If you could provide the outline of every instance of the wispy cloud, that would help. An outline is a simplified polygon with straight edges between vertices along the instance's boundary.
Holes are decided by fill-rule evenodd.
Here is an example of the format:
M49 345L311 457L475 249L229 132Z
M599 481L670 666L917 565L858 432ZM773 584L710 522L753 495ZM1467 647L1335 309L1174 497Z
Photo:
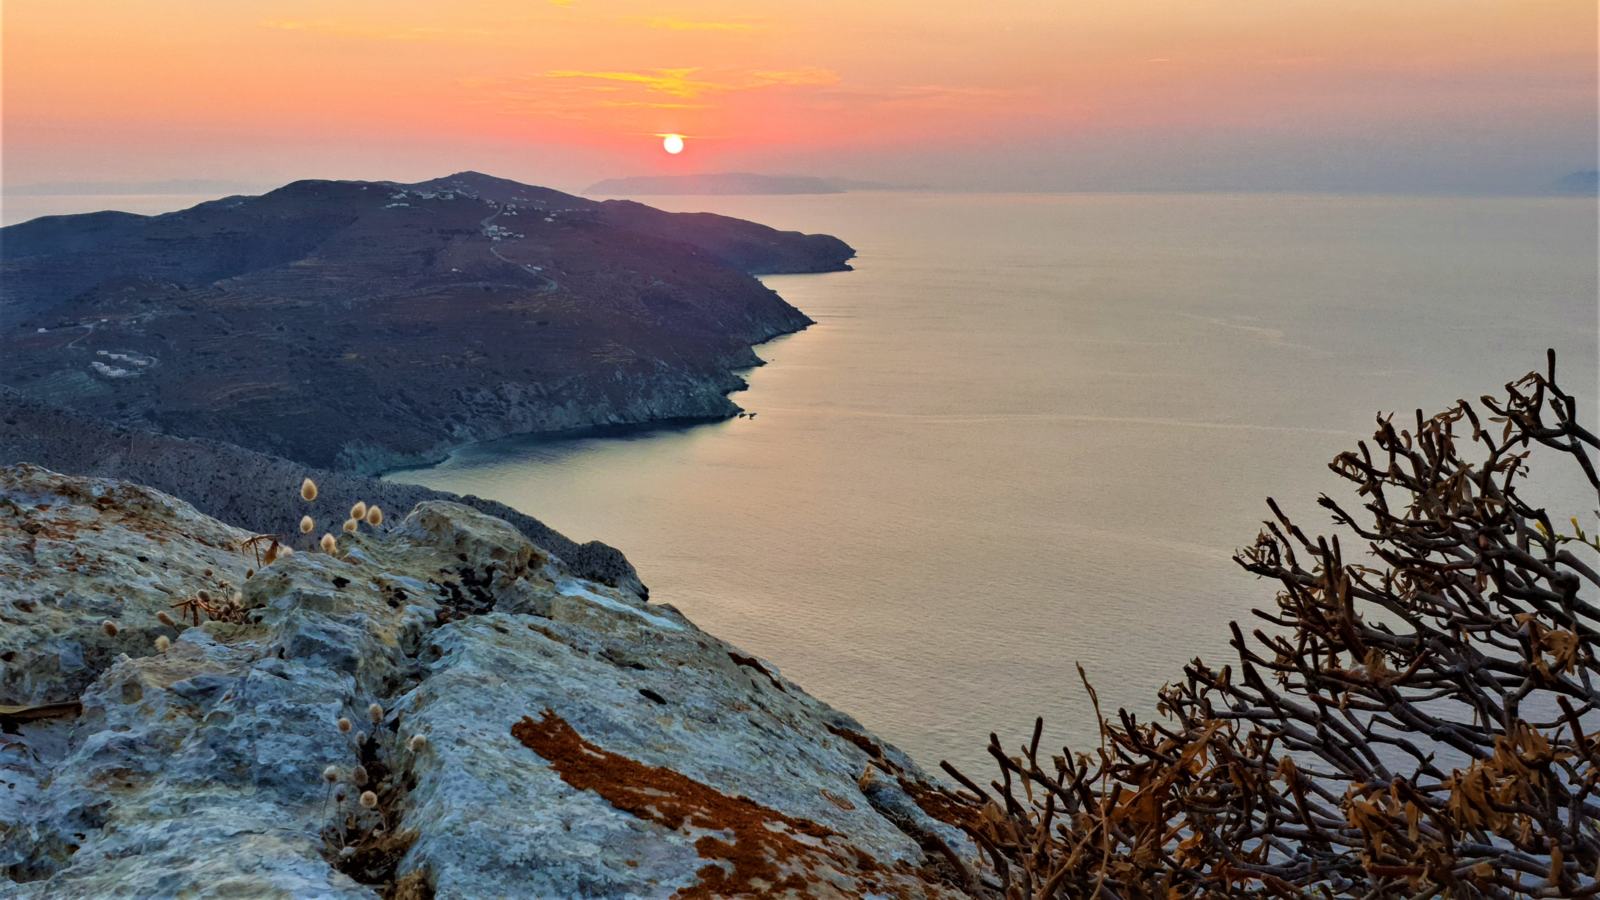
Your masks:
M621 83L639 86L645 90L679 97L690 98L720 87L713 82L698 80L689 77L698 70L694 68L656 69L638 71L609 71L553 70L545 73L545 78L558 79L576 79L595 82ZM594 86L598 89L604 89L607 85Z
M353 39L395 41L419 41L466 37L481 37L493 34L489 29L435 26L418 26L390 27L363 25L327 20L268 20L260 23L260 27L277 31L292 32Z
M706 95L754 90L782 86L817 86L838 84L840 76L830 70L814 68L790 70L759 70L741 74L725 75L718 79L707 76L696 77L702 70L698 68L628 70L554 70L544 73L548 79L572 79L599 83L589 86L595 90L613 89L616 84L633 85L647 92L689 99Z
M668 16L656 16L654 17L633 17L628 20L651 28L672 31L693 31L748 32L764 27L754 22L689 20Z

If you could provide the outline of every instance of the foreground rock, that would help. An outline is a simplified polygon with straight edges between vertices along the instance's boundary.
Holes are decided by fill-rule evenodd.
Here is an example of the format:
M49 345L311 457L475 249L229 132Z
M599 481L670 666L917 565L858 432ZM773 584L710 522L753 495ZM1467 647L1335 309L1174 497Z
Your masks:
M775 670L700 631L673 609L582 578L505 523L454 503L424 502L401 521L342 537L337 556L305 549L256 570L247 532L226 526L165 495L122 482L66 477L30 465L0 468L0 848L1 893L26 897L184 896L425 897L960 896L968 845L918 805L938 811L916 766L845 715L809 697ZM201 590L218 618L178 627L162 624Z
M429 499L459 502L509 522L538 546L557 555L573 574L648 596L635 570L620 551L599 541L575 542L537 519L498 502L474 496L460 496L415 485L320 469L217 441L183 438L123 426L37 400L0 385L0 465L31 461L59 471L131 481L181 498L208 515L257 532L276 531L297 520L304 510L298 494L282 489L310 476L321 486L324 502L330 509L346 509L360 500L401 512Z

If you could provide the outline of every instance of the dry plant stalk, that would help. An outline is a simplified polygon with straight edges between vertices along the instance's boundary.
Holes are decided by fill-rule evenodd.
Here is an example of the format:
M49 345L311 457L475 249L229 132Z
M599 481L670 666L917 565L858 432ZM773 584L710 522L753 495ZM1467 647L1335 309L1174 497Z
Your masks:
M1255 610L1267 628L1230 627L1239 663L1216 670L1197 659L1160 693L1160 720L1142 723L1126 710L1100 720L1100 746L1092 752L1040 757L1041 722L1018 756L990 737L1000 777L985 788L945 764L967 790L947 792L962 812L953 816L983 852L985 890L1004 898L1332 897L1576 897L1600 895L1600 733L1595 546L1583 532L1561 534L1547 512L1518 495L1531 450L1540 449L1542 465L1572 464L1596 493L1560 500L1584 504L1600 496L1600 482L1590 455L1600 444L1576 419L1577 403L1557 386L1553 351L1547 369L1506 385L1506 397L1459 404L1404 431L1380 416L1374 441L1337 456L1329 468L1355 486L1364 506L1357 512L1324 495L1319 503L1366 551L1348 559L1339 537L1308 537L1269 499L1273 517L1257 540L1234 557L1243 568L1280 584L1275 611Z

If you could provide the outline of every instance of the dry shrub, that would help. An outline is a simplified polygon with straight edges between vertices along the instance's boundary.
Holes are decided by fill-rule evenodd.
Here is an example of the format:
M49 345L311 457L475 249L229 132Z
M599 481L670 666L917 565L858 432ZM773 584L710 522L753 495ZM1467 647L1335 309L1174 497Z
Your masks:
M967 790L948 793L961 809L953 816L983 851L985 889L1006 898L1251 896L1572 897L1600 893L1600 833L1597 656L1596 543L1572 521L1570 534L1517 492L1535 448L1543 465L1570 464L1591 490L1559 501L1587 506L1600 495L1592 454L1600 442L1576 421L1577 403L1557 386L1553 352L1546 373L1531 373L1475 406L1464 401L1403 431L1381 416L1375 438L1329 464L1360 496L1359 512L1324 495L1320 504L1360 550L1348 557L1339 536L1310 538L1270 500L1273 519L1235 561L1280 586L1275 609L1255 611L1265 628L1230 627L1238 664L1215 669L1196 659L1160 693L1159 720L1143 723L1125 710L1101 721L1099 747L1040 758L1040 725L1018 755L990 740L1000 777L983 787L945 764Z

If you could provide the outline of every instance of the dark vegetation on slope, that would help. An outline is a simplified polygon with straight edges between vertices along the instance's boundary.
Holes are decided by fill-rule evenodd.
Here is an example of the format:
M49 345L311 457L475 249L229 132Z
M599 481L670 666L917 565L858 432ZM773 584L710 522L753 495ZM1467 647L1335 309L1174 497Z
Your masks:
M38 398L112 420L181 436L223 440L308 464L367 473L439 458L450 446L512 434L727 416L738 410L725 395L742 384L731 370L760 363L749 346L811 322L749 274L846 269L853 250L834 237L785 232L723 216L670 214L627 201L600 202L470 172L421 183L301 181L257 197L230 197L157 217L109 213L44 218L0 229L1 381Z
M1257 611L1265 628L1231 627L1238 665L1216 669L1196 659L1161 695L1162 719L1141 723L1125 710L1102 722L1099 747L1041 755L1039 727L1028 744L1011 751L990 737L1000 776L985 787L945 765L967 790L949 793L948 820L961 824L986 855L986 888L1005 898L1259 896L1282 897L1579 897L1600 893L1600 733L1600 647L1597 558L1600 541L1519 494L1529 458L1579 469L1595 493L1553 500L1585 506L1600 498L1600 481L1590 457L1600 440L1576 422L1576 402L1556 385L1554 354L1547 369L1506 386L1507 396L1458 406L1403 429L1382 416L1374 441L1337 457L1329 467L1360 491L1361 510L1321 499L1346 536L1309 537L1274 505L1265 531L1235 558L1248 571L1280 583L1276 609Z
M297 497L281 487L311 476L317 483L322 496L332 508L348 508L360 499L394 511L409 510L424 500L448 500L465 504L510 523L536 545L561 558L575 575L646 594L634 569L619 550L597 541L578 544L532 517L497 502L352 474L326 471L217 441L180 438L140 429L121 427L83 414L54 407L0 385L0 465L29 462L80 475L115 478L145 485L185 499L207 515L262 533L276 533L303 513Z

